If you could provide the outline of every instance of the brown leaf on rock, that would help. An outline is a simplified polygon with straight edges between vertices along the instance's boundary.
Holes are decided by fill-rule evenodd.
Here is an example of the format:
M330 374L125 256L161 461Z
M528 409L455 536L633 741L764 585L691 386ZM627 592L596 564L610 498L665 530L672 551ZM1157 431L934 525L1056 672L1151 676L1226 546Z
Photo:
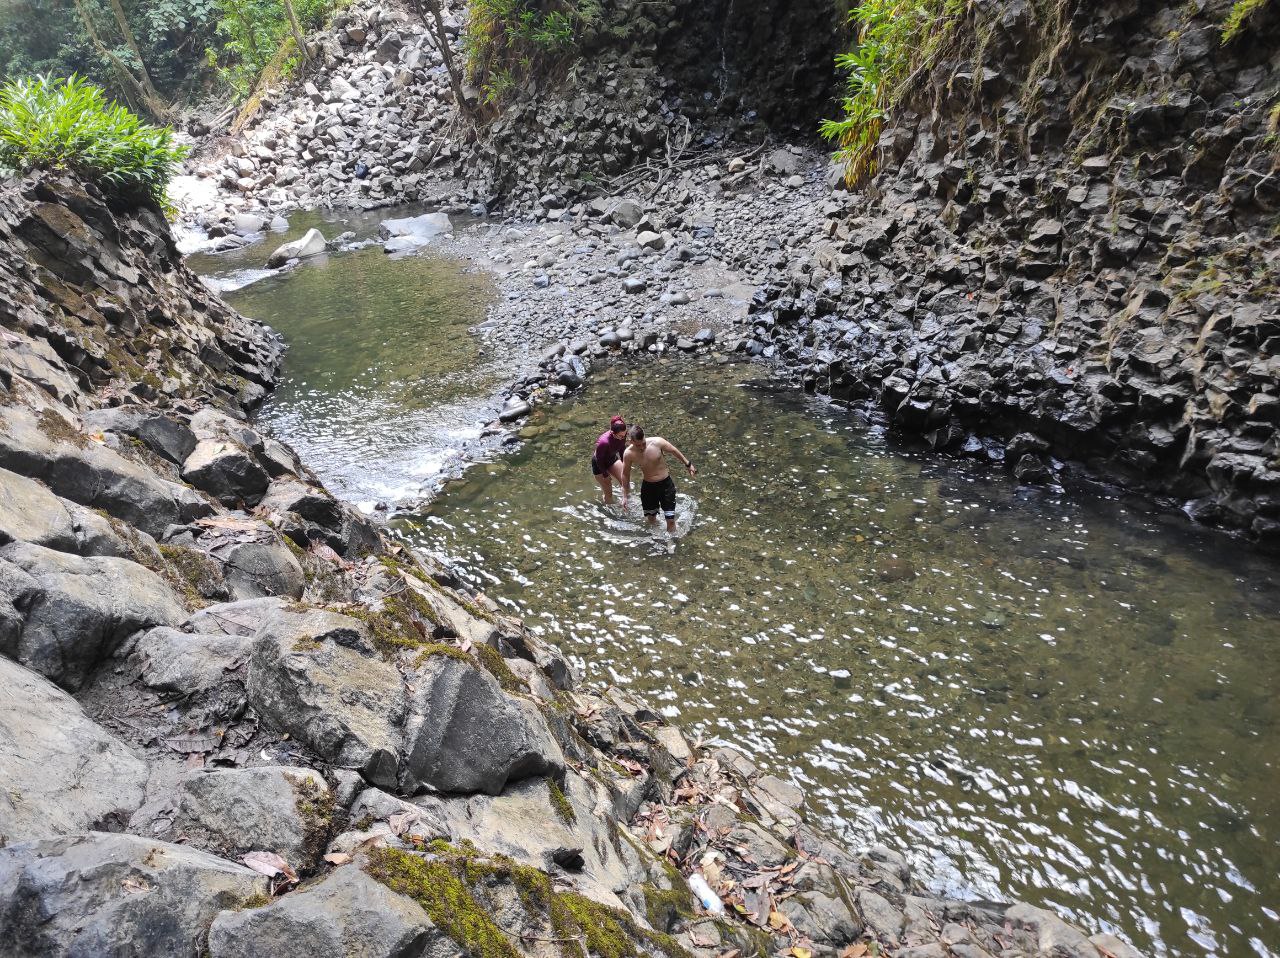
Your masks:
M269 878L282 877L291 883L296 882L298 878L296 873L288 863L280 856L274 853L265 851L256 851L248 853L241 858L242 862L252 870Z
M333 866L339 866L348 864L353 860L352 856L346 853L338 852L327 854L323 857L324 861Z
M839 952L838 958L865 958L869 953L869 948L865 942L859 942L846 947Z

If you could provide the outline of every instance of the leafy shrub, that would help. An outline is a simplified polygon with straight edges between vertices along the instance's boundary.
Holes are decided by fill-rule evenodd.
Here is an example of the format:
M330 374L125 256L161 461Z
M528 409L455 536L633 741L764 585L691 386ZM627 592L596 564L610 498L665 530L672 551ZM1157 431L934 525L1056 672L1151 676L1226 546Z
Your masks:
M864 0L850 14L856 37L854 48L836 58L837 67L848 74L840 119L823 121L820 133L838 146L836 157L845 164L847 182L853 186L876 173L876 150L885 118L910 90L911 80L936 59L967 6L966 0Z
M469 77L479 87L485 104L496 107L524 77L552 69L567 60L575 49L584 28L598 21L602 11L598 0L490 0L472 0L464 40Z
M124 200L147 197L164 206L165 191L177 163L185 156L186 148L172 143L171 129L147 125L126 108L107 100L101 88L74 75L64 80L45 76L11 81L0 87L0 166L21 172L36 170L68 170L99 186L105 193Z

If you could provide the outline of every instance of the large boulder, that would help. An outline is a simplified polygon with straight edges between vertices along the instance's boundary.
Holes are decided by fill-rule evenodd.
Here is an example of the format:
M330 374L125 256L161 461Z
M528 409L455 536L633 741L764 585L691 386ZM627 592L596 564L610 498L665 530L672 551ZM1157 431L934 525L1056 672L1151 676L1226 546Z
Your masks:
M183 463L181 473L183 479L192 485L212 495L225 506L234 507L241 503L252 506L258 503L268 488L270 477L248 448L234 439L201 439Z
M0 618L0 651L71 691L79 689L91 670L125 638L138 631L161 625L174 625L186 617L185 609L169 585L156 574L132 561L107 557L84 558L17 541L0 549L0 604L18 611L18 615Z
M224 681L228 673L246 664L254 641L251 636L220 633L189 632L179 628L157 627L142 634L134 644L134 655L140 664L142 681L149 687L162 692L184 695L193 695L216 687Z
M561 782L533 777L510 785L499 795L448 796L440 795L419 796L413 802L430 830L456 845L468 841L489 854L503 854L523 864L552 872L557 866L573 871L582 894L613 907L626 907L627 891L646 882L646 868L632 845L617 841L611 806L593 783L569 771ZM351 816L369 813L374 819L382 818L372 789L358 797Z
M79 555L129 557L133 547L104 517L93 511L56 495L40 482L5 469L0 469L0 545L21 541ZM134 533L138 537L146 534Z
M326 838L333 802L324 778L312 769L278 766L268 766L243 769L201 769L190 772L177 783L172 799L166 799L166 808L176 808L172 833L186 835L193 844L234 861L252 850L277 853L299 871L309 868ZM131 824L131 830L140 832L153 816L149 808L141 811Z
M160 537L169 525L186 523L214 513L214 506L194 489L158 478L153 472L86 438L56 413L46 410L38 414L18 407L0 406L0 466L25 476L41 478L55 494L84 506L98 508L154 537Z
M505 693L491 674L471 663L448 655L433 655L427 659L415 681L414 730L408 739L406 762L401 777L401 788L410 795L425 786L444 792L500 794L507 784L531 776L563 774L564 757L537 705Z
M143 800L148 776L147 766L125 745L86 716L74 699L39 675L0 656L0 845L123 824Z
M188 427L174 419L153 410L137 407L108 407L84 413L83 420L86 428L92 431L113 432L137 439L157 455L177 465L181 465L196 447L196 437Z
M311 228L300 239L281 245L270 255L267 261L268 268L274 269L282 266L290 260L311 257L325 252L327 248L327 240L319 230Z
M439 931L418 903L389 889L353 865L337 869L316 886L283 897L265 907L220 913L211 926L208 945L211 958L257 958L266 954L276 958L345 958L362 955L371 958L398 958L412 956L450 958L466 954L465 950Z
M370 782L386 787L395 785L399 766L400 729L406 713L405 691L398 671L373 654L365 627L358 620L326 611L281 609L265 621L258 633L250 663L248 690L251 703L266 721L297 739L327 762L361 771Z
M0 952L32 958L110 956L114 958L199 957L208 926L218 912L239 907L247 900L267 892L267 879L247 868L194 849L129 835L92 832L82 835L21 843L0 850Z
M306 587L306 578L303 568L291 550L280 539L267 542L232 543L214 548L213 553L223 564L223 576L233 598L237 600L246 600L267 597L280 596L301 599Z

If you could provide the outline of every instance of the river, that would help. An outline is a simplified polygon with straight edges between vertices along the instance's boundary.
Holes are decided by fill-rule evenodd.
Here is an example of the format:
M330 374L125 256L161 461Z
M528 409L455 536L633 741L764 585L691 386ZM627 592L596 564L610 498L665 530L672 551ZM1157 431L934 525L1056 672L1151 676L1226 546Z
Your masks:
M732 743L803 787L820 818L855 846L879 840L909 849L921 876L940 892L989 897L1009 895L1053 907L1091 927L1112 929L1152 954L1280 954L1280 700L1280 569L1238 543L1128 501L1024 488L975 465L910 454L844 409L767 386L767 367L685 360L608 366L577 398L536 412L518 450L472 470L397 530L416 544L452 558L467 579L570 652L589 682L622 684L709 742ZM282 330L291 345L284 386L264 411L264 421L340 493L367 504L422 484L477 434L502 373L462 331L483 312L484 279L436 254L391 262L376 248L331 257L230 294L234 305ZM615 411L672 440L699 464L696 482L680 476L680 538L646 529L639 516L600 507L587 464L591 443ZM231 273L234 257L199 261L201 271Z

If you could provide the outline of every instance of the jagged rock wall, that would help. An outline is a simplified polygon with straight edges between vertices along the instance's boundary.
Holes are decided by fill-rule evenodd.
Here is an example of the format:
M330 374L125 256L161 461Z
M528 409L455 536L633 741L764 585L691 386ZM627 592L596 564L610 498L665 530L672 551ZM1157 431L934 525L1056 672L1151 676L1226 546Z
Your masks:
M1225 45L1220 37L1228 0L1174 6L1148 1L1037 3L985 1L973 5L951 58L941 62L880 138L881 172L867 187L835 194L825 210L827 238L757 301L756 350L781 355L799 370L807 388L876 404L904 431L922 434L933 447L1002 461L1025 481L1048 481L1067 458L1084 462L1087 471L1187 502L1195 517L1247 530L1263 540L1280 540L1280 360L1280 145L1268 119L1280 99L1280 7L1265 5L1241 37Z

